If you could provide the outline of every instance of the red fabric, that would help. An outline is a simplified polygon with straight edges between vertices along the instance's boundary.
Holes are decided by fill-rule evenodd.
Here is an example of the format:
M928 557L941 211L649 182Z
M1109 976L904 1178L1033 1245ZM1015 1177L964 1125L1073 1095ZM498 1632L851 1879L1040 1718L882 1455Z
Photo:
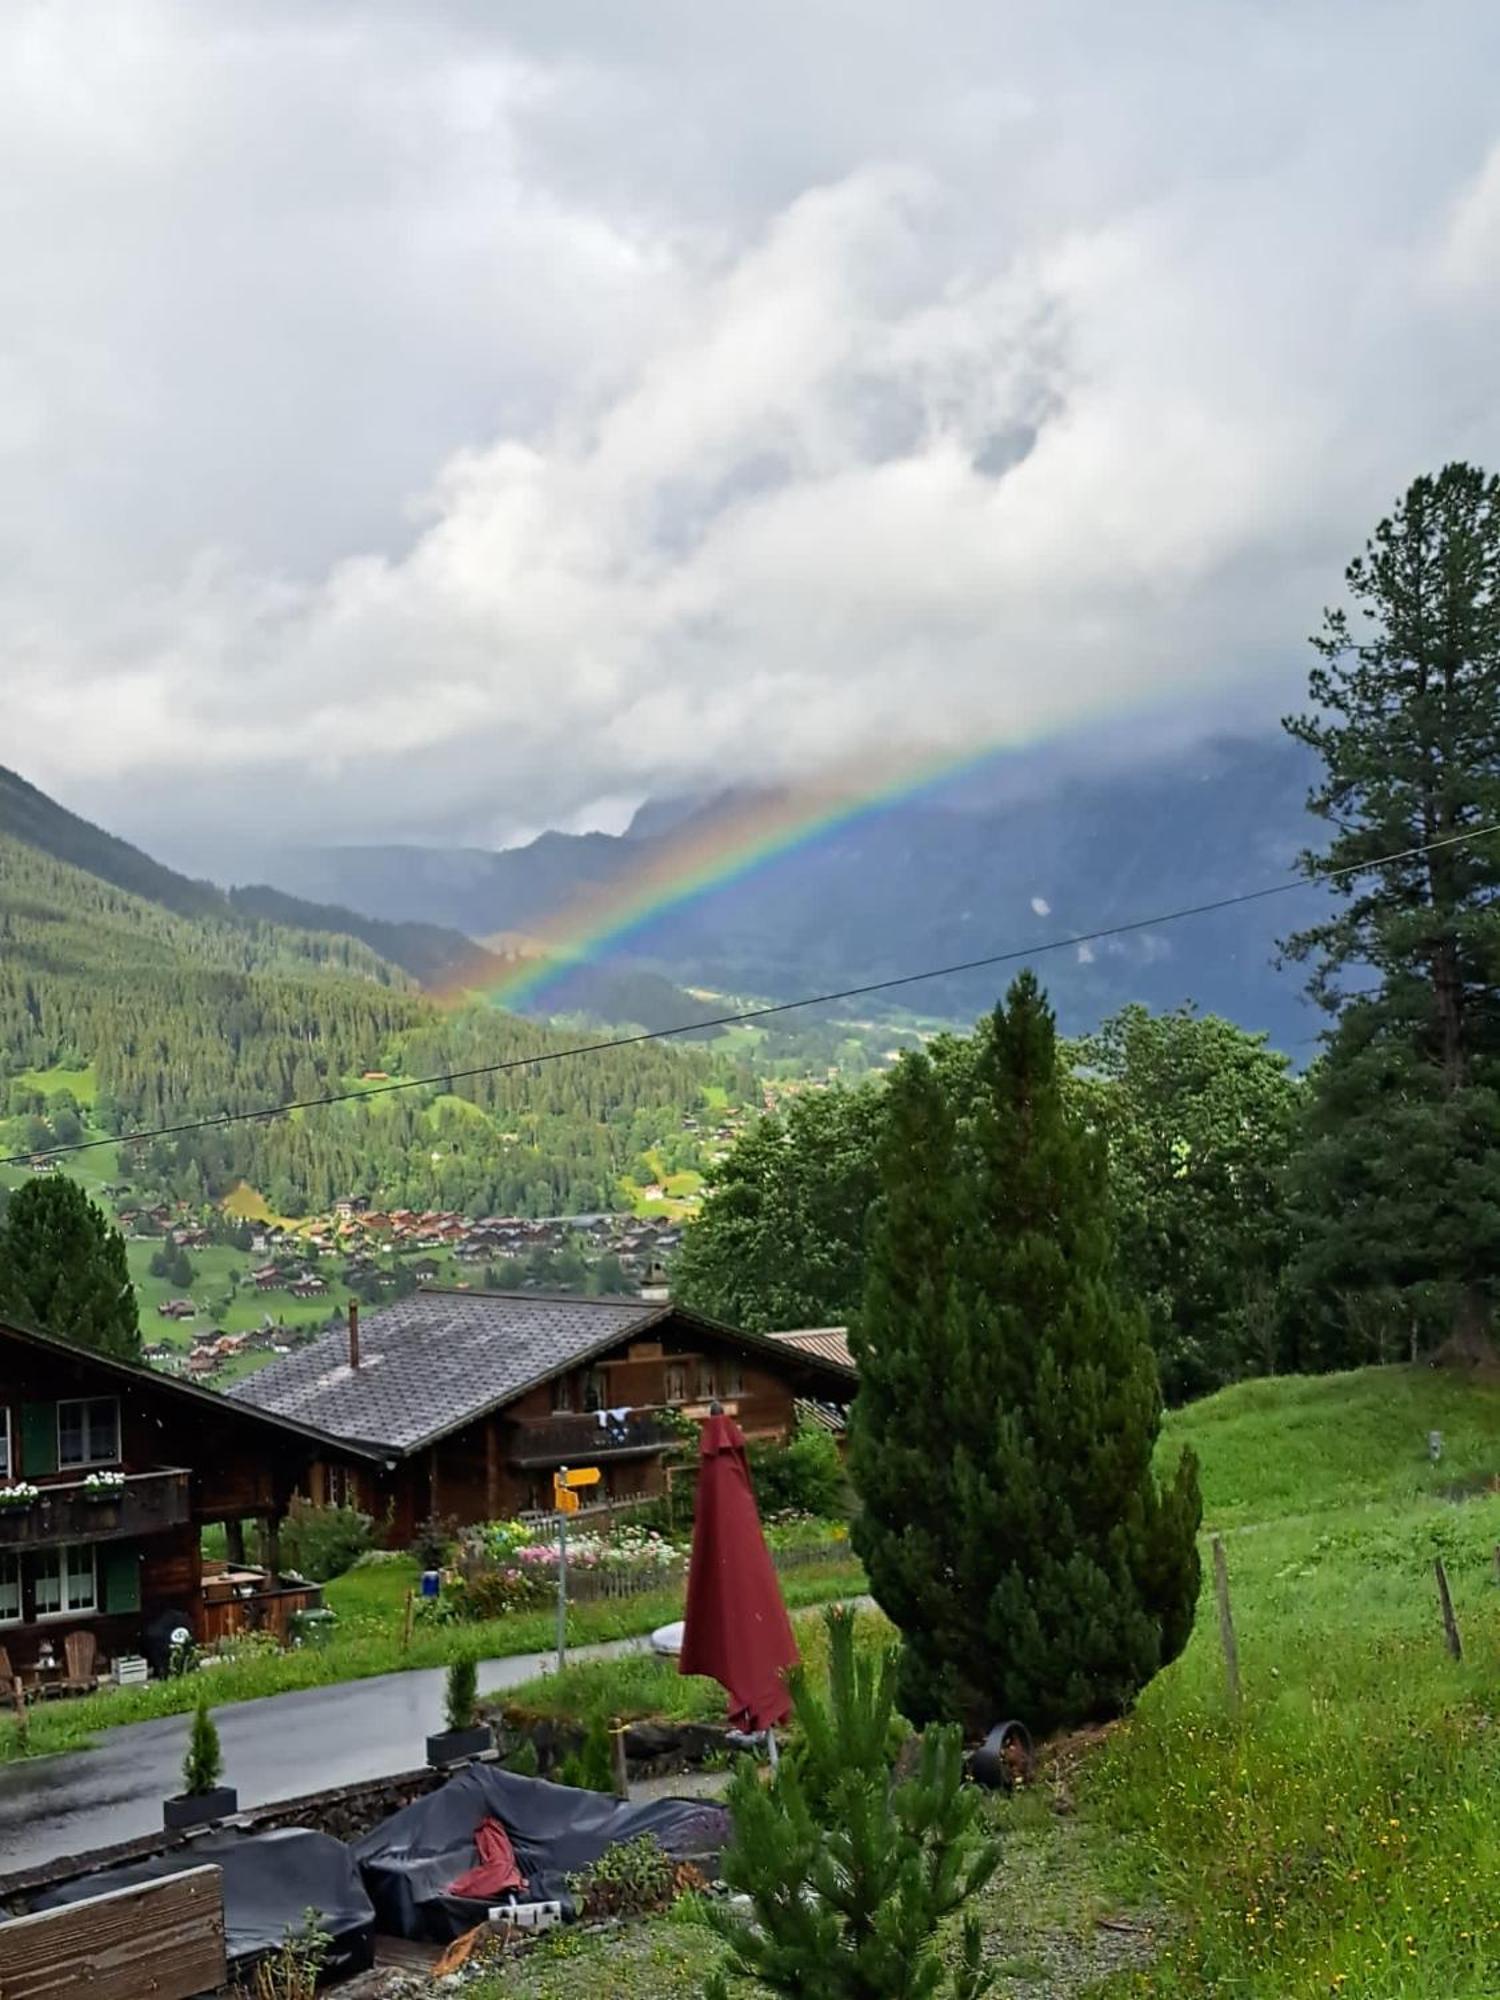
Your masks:
M679 1672L716 1678L727 1689L731 1724L758 1731L785 1721L792 1708L784 1677L799 1657L775 1571L764 1540L740 1429L723 1415L710 1417L703 1425L693 1541Z
M479 1864L449 1884L447 1893L458 1897L479 1900L497 1897L511 1890L525 1891L527 1884L519 1869L510 1839L503 1825L493 1817L486 1817L476 1830L475 1841Z

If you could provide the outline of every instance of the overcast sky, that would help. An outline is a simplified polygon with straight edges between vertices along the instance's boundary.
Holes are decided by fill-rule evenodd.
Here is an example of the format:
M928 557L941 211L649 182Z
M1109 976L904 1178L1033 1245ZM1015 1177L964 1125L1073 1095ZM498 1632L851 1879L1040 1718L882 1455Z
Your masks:
M1275 717L1306 671L1305 637L1363 535L1409 477L1452 456L1500 459L1500 8L1463 3L937 0L937 4L382 0L9 0L0 13L0 761L178 859L274 839L504 840L543 824L613 823L641 795L797 773L878 748L1017 740L1128 715Z

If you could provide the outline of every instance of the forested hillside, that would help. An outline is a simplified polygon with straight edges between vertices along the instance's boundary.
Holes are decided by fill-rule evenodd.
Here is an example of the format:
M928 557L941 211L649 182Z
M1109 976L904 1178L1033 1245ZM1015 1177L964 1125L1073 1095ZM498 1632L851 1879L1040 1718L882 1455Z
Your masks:
M316 1210L355 1190L391 1204L497 1212L553 1213L615 1206L621 1173L645 1150L669 1139L680 1156L684 1118L701 1107L710 1080L728 1093L753 1088L748 1076L684 1051L652 1045L530 1067L566 1038L493 1009L443 1012L405 975L352 937L290 928L237 913L182 916L0 834L0 1068L10 1150L38 1150L88 1129L110 1134L238 1112L355 1089L374 1070L388 1078L431 1076L512 1060L526 1066L509 1073L189 1134L131 1151L121 1170L183 1198L212 1199L244 1179L284 1215ZM88 1072L91 1102L79 1104L63 1073Z
M313 904L264 885L223 889L172 870L139 849L68 810L12 771L0 766L0 836L9 835L35 851L82 870L99 881L127 891L177 915L209 918L223 924L275 924L304 932L331 933L360 940L382 958L428 985L486 984L504 970L501 962L458 929L419 921L384 922L338 906Z

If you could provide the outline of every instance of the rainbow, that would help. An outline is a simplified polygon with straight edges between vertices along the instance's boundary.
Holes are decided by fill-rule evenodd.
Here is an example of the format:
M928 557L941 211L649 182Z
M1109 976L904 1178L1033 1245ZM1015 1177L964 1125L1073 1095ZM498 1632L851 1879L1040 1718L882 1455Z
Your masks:
M442 996L453 1003L482 997L496 1005L514 1008L533 1002L570 972L631 944L658 919L830 834L965 778L1018 744L989 742L981 749L884 763L877 771L867 764L762 797L653 843L640 866L617 881L582 894L540 925L485 941L490 948L515 958L514 971L478 986L461 978Z

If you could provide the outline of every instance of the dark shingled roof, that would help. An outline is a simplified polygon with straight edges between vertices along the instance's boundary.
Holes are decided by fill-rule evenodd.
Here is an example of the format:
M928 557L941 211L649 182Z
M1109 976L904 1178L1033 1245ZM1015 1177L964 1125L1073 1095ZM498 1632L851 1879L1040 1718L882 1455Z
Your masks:
M431 1290L424 1289L360 1321L360 1367L350 1370L346 1332L338 1327L232 1386L231 1397L346 1438L404 1453L417 1449L552 1376L662 1322L676 1319L790 1361L792 1353L773 1340L737 1332L657 1302ZM817 1394L853 1393L853 1373L830 1368L824 1359L799 1353L797 1363L818 1375Z

